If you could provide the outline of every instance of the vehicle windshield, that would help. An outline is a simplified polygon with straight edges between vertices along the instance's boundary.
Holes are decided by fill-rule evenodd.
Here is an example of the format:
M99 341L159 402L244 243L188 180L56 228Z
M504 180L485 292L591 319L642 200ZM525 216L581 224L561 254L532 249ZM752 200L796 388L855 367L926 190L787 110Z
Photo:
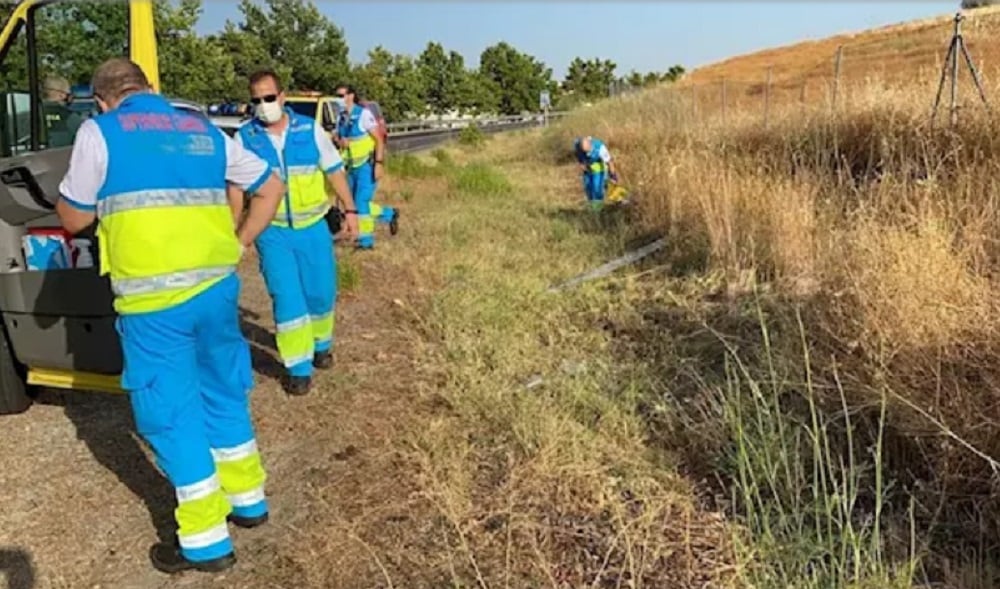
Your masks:
M291 100L285 102L286 105L298 114L313 119L316 117L317 107L318 102L312 101L289 101Z

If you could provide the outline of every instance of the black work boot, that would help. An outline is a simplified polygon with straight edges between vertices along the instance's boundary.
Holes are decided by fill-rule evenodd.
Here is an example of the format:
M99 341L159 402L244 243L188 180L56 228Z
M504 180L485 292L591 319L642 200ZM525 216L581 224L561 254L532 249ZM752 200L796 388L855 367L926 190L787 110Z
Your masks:
M190 561L182 555L178 543L161 542L153 545L150 550L149 554L152 565L158 571L169 574L175 574L190 570L194 570L202 572L216 573L224 571L236 564L236 556L232 552L224 556L208 561Z
M394 209L392 218L389 224L390 234L395 236L398 232L399 228L399 218L400 214L398 209Z
M289 395L300 396L307 394L311 387L311 377L293 376L289 376L286 378L285 389Z
M334 361L332 351L328 350L322 352L318 352L314 355L314 359L313 363L316 368L323 369L329 369L333 367Z
M263 515L253 517L239 516L231 513L228 517L228 521L241 528L254 528L264 524L268 521L269 517L268 513L264 513Z

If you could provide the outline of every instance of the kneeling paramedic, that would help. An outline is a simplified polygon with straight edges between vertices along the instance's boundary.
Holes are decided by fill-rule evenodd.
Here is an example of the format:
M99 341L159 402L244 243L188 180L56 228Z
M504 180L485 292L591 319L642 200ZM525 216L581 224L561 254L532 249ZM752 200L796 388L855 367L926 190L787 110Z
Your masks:
M236 135L238 143L263 158L287 181L288 189L269 227L261 233L255 244L260 257L260 268L272 300L278 352L287 371L286 389L289 394L300 395L308 393L314 368L330 368L333 363L332 349L335 323L336 281L336 261L330 229L326 221L326 214L331 208L326 182L330 183L345 207L347 234L357 234L357 213L345 176L343 161L320 125L284 106L285 96L276 72L262 69L249 78L251 101L255 108L255 118L242 125ZM241 198L237 187L229 190L233 200Z
M102 114L82 123L74 142L68 170L60 185L56 210L64 228L75 235L91 226L96 218L101 274L110 275L124 364L121 384L129 395L137 430L151 447L157 463L176 491L177 542L154 544L149 553L154 567L169 574L186 570L221 571L236 563L226 519L241 527L254 527L267 521L268 507L263 487L266 476L256 444L247 396L253 385L249 346L240 329L238 313L239 279L235 271L243 251L272 218L285 188L263 160L245 151L206 120L178 110L153 91L138 64L117 57L100 64L93 77L94 93ZM229 181L257 195L243 226L235 228L225 188Z
M342 84L336 88L335 99L338 107L337 142L347 167L348 183L358 210L358 234L357 244L360 249L373 249L375 241L374 234L376 221L388 224L392 235L398 233L399 210L380 205L374 202L378 182L383 177L385 143L374 114L357 103L355 90L350 86Z
M602 209L608 179L617 182L617 173L609 151L602 140L589 136L575 139L574 147L575 155L581 170L584 190L589 206L594 210Z

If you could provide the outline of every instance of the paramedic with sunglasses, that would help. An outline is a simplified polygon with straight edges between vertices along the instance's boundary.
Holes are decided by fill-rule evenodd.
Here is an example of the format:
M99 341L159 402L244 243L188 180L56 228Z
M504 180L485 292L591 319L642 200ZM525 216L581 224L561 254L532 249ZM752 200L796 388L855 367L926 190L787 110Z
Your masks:
M250 75L249 84L254 118L243 124L235 136L238 143L267 161L286 183L288 189L269 227L262 232L255 243L260 259L260 268L272 302L278 352L287 371L285 387L288 394L301 395L309 392L314 368L329 369L333 364L332 348L334 336L337 284L336 262L331 234L325 218L332 205L327 189L328 181L346 208L346 234L357 235L357 219L353 198L347 184L343 161L327 135L314 119L301 116L284 106L285 96L277 74L266 68ZM239 187L231 186L231 200L238 202Z
M375 221L388 224L392 235L398 232L399 211L390 207L376 204L374 200L377 184L384 174L384 161L385 143L374 114L369 109L357 104L354 87L342 84L336 88L335 99L338 108L337 141L346 166L348 183L357 205L359 234L357 244L360 249L373 249Z

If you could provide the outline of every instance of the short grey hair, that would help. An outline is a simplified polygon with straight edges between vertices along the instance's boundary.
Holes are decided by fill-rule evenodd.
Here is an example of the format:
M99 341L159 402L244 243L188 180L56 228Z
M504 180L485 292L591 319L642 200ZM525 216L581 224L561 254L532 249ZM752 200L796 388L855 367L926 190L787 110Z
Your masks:
M136 63L126 58L119 58L107 59L96 69L92 79L93 93L104 101L109 102L117 101L132 93L148 90L150 85L146 75Z

